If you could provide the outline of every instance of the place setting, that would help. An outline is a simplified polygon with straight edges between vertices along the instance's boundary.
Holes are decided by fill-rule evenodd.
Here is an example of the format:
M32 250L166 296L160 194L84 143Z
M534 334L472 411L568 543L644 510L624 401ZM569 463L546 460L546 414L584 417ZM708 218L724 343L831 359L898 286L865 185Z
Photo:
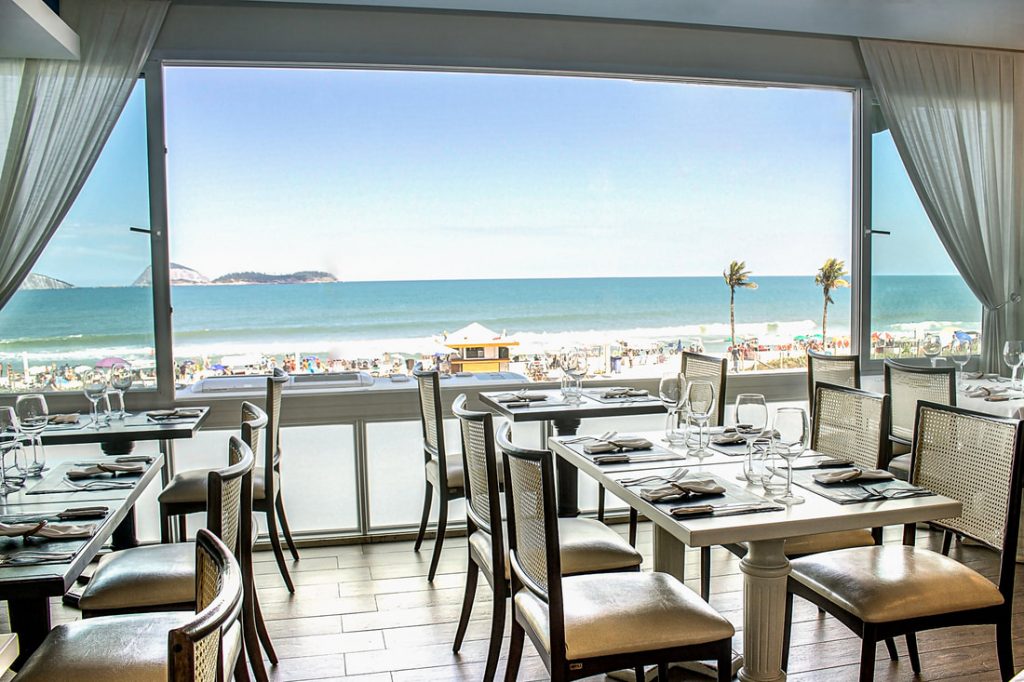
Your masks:
M571 437L562 441L567 446L577 451L598 465L621 464L667 461L685 459L684 455L656 445L643 436L620 434L611 430L598 436L583 436Z
M126 456L115 458L111 461L75 462L65 462L59 465L25 494L31 495L68 493L78 491L96 491L125 490L133 488L152 461L150 456Z
M511 409L535 407L564 407L573 404L564 399L558 400L556 396L549 393L540 391L521 390L513 392L494 394L490 397L505 407Z
M690 468L682 467L663 474L651 474L615 479L626 488L639 487L638 495L644 500L662 508L670 515L677 518L690 518L700 516L724 516L771 511L782 511L784 507L707 472L695 472L692 476Z
M625 403L658 401L660 398L656 396L652 396L648 390L633 387L619 386L598 388L584 391L589 398L604 404L616 404Z
M802 469L794 473L794 483L803 489L808 490L839 504L846 504L915 498L935 495L932 491L896 478L893 473L885 470L847 466L823 470L819 465L816 471L812 469Z

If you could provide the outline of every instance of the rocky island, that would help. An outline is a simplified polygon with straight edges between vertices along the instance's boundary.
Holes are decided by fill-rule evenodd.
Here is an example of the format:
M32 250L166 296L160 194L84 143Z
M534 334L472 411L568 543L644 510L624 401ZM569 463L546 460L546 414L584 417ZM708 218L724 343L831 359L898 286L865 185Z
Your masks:
M69 289L75 286L65 281L35 273L30 273L21 285L19 289L26 290L46 290Z
M302 271L285 274L270 274L252 271L234 272L212 279L191 268L175 263L170 263L170 282L172 286L212 285L283 284L328 283L338 281L336 277L330 273L322 271ZM150 286L152 281L151 268L147 267L134 282L132 286Z

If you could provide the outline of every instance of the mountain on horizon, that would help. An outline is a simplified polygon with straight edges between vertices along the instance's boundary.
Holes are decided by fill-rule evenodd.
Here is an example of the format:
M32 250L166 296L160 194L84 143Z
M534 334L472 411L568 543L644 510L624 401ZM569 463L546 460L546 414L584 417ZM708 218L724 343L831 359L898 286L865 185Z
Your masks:
M337 278L330 273L323 271L302 271L277 275L250 271L229 273L216 278L213 282L217 284L293 284L338 282Z
M170 265L170 283L172 286L187 285L195 285L210 284L211 280L206 276L191 268L172 262ZM131 286L150 286L152 283L152 267L148 265Z
M18 289L24 290L54 290L74 288L74 285L62 280L36 273L30 273Z

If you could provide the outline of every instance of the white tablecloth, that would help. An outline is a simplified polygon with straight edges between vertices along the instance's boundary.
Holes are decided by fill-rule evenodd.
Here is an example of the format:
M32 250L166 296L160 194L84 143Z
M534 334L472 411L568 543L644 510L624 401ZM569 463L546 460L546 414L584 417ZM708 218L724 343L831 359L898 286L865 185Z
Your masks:
M1016 391L1006 391L1015 397L1005 401L988 401L981 397L969 397L963 390L957 389L956 402L958 407L991 414L995 416L1024 419L1024 396ZM963 385L975 388L982 387L996 390L1009 388L1009 380L999 381L988 379L964 379ZM881 375L862 376L862 389L880 393L884 391L883 379Z

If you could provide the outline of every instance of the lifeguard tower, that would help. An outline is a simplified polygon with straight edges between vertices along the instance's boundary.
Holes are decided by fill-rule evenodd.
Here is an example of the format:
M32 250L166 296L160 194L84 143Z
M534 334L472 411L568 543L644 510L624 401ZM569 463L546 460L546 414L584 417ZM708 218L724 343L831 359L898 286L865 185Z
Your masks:
M518 346L519 342L508 339L504 332L499 334L475 322L447 335L442 342L446 346L456 351L459 357L451 360L452 372L501 372L508 371L510 360L509 347Z

